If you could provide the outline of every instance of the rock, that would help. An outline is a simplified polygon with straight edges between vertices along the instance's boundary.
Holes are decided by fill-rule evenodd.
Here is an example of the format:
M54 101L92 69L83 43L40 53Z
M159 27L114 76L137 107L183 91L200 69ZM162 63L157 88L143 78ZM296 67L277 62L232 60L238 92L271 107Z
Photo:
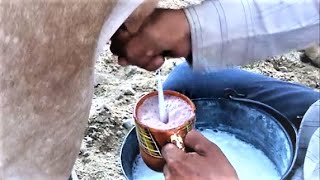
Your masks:
M86 138L85 136L86 143L88 144L92 144L93 143L93 139L92 138L87 136Z
M288 72L288 69L286 68L287 67L282 66L278 67L279 71L284 72Z
M134 121L132 119L128 119L130 120L126 120L123 124L123 127L127 129L128 130L130 130L134 125Z
M115 100L119 100L124 98L125 97L121 94L115 98L117 99Z
M136 74L137 74L137 69L135 68L125 67L125 72L127 77L130 77Z
M273 63L273 68L278 71L280 71L278 64Z
M320 68L320 57L317 58L313 60L312 59L312 64L319 68Z
M91 160L87 158L83 158L85 159L82 159L82 161L85 165L86 164L91 162Z
M121 131L117 131L116 134L118 136L122 136L123 133Z
M85 152L81 155L84 157L89 157L90 155L90 153L89 152Z
M135 95L136 92L133 88L134 85L129 84L125 84L127 85L121 86L121 90L123 93L123 95L127 96L131 96Z
M79 155L82 156L85 151L84 147L83 149L82 147L79 152Z
M318 67L320 68L320 46L315 44L305 49L305 53L306 57L310 58L309 59L312 63L313 64Z

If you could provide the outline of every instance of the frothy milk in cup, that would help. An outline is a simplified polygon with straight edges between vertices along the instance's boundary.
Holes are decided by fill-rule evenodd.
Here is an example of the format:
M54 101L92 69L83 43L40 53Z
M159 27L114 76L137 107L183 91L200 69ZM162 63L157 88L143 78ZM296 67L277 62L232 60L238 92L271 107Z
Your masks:
M134 110L134 117L136 128L137 137L139 144L140 154L144 162L152 169L161 172L165 162L161 154L162 147L169 143L174 143L180 150L185 150L183 140L188 132L194 128L195 120L195 106L189 98L179 92L167 90L163 92L163 99L158 96L159 93L155 91L147 94L140 99L137 103ZM166 121L161 121L159 109L165 109ZM161 100L163 106L159 106L159 100Z
M158 100L157 96L154 96L147 99L141 106L138 111L138 118L141 123L149 127L157 129L165 130L174 128L182 125L193 116L194 116L194 112L193 112L191 107L183 100L177 97L165 95L165 98L166 110L168 114L168 121L167 123L163 123L160 119L158 104Z

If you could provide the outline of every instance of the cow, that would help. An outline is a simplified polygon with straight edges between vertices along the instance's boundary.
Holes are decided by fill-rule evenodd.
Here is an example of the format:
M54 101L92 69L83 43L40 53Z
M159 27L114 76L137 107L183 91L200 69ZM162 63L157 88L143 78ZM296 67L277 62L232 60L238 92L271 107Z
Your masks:
M144 19L150 14L157 4L157 0L22 0L0 0L0 179L11 180L21 179L26 180L42 180L47 179L58 180L67 179L70 175L75 161L77 157L87 124L93 93L94 69L95 61L103 47L120 25L125 25L130 32L137 32Z

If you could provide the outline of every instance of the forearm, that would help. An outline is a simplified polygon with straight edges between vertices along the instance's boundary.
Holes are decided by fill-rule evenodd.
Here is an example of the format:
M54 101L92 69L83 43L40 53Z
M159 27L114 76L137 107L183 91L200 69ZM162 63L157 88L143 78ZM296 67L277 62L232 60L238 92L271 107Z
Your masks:
M291 1L282 1L278 0L266 1L241 0L239 1L223 0L219 1L215 0L208 0L200 5L190 7L185 10L191 28L192 44L192 51L193 65L194 69L207 69L234 66L247 64L265 58L287 52L291 50L303 48L313 42L319 43L319 0Z

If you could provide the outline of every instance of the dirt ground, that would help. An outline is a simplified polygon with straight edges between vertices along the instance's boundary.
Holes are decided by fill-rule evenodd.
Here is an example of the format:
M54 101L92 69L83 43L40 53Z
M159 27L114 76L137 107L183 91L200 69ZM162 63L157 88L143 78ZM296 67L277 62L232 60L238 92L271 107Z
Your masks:
M96 65L96 76L94 97L85 137L75 166L76 172L80 179L86 180L97 179L124 179L120 169L119 156L120 146L125 135L128 131L122 126L124 122L131 119L133 106L139 97L148 92L155 90L155 73L146 71L135 67L120 67L116 62L116 60L106 46L106 51L101 56ZM248 65L242 68L247 70L256 72L287 81L301 83L320 91L320 86L319 69L307 63L301 62L300 57L302 53L298 52L290 52L290 53L272 58L252 65ZM200 0L162 0L159 6L169 8L177 8L200 2ZM183 61L182 59L171 59L167 61L162 69L166 76L177 63Z

